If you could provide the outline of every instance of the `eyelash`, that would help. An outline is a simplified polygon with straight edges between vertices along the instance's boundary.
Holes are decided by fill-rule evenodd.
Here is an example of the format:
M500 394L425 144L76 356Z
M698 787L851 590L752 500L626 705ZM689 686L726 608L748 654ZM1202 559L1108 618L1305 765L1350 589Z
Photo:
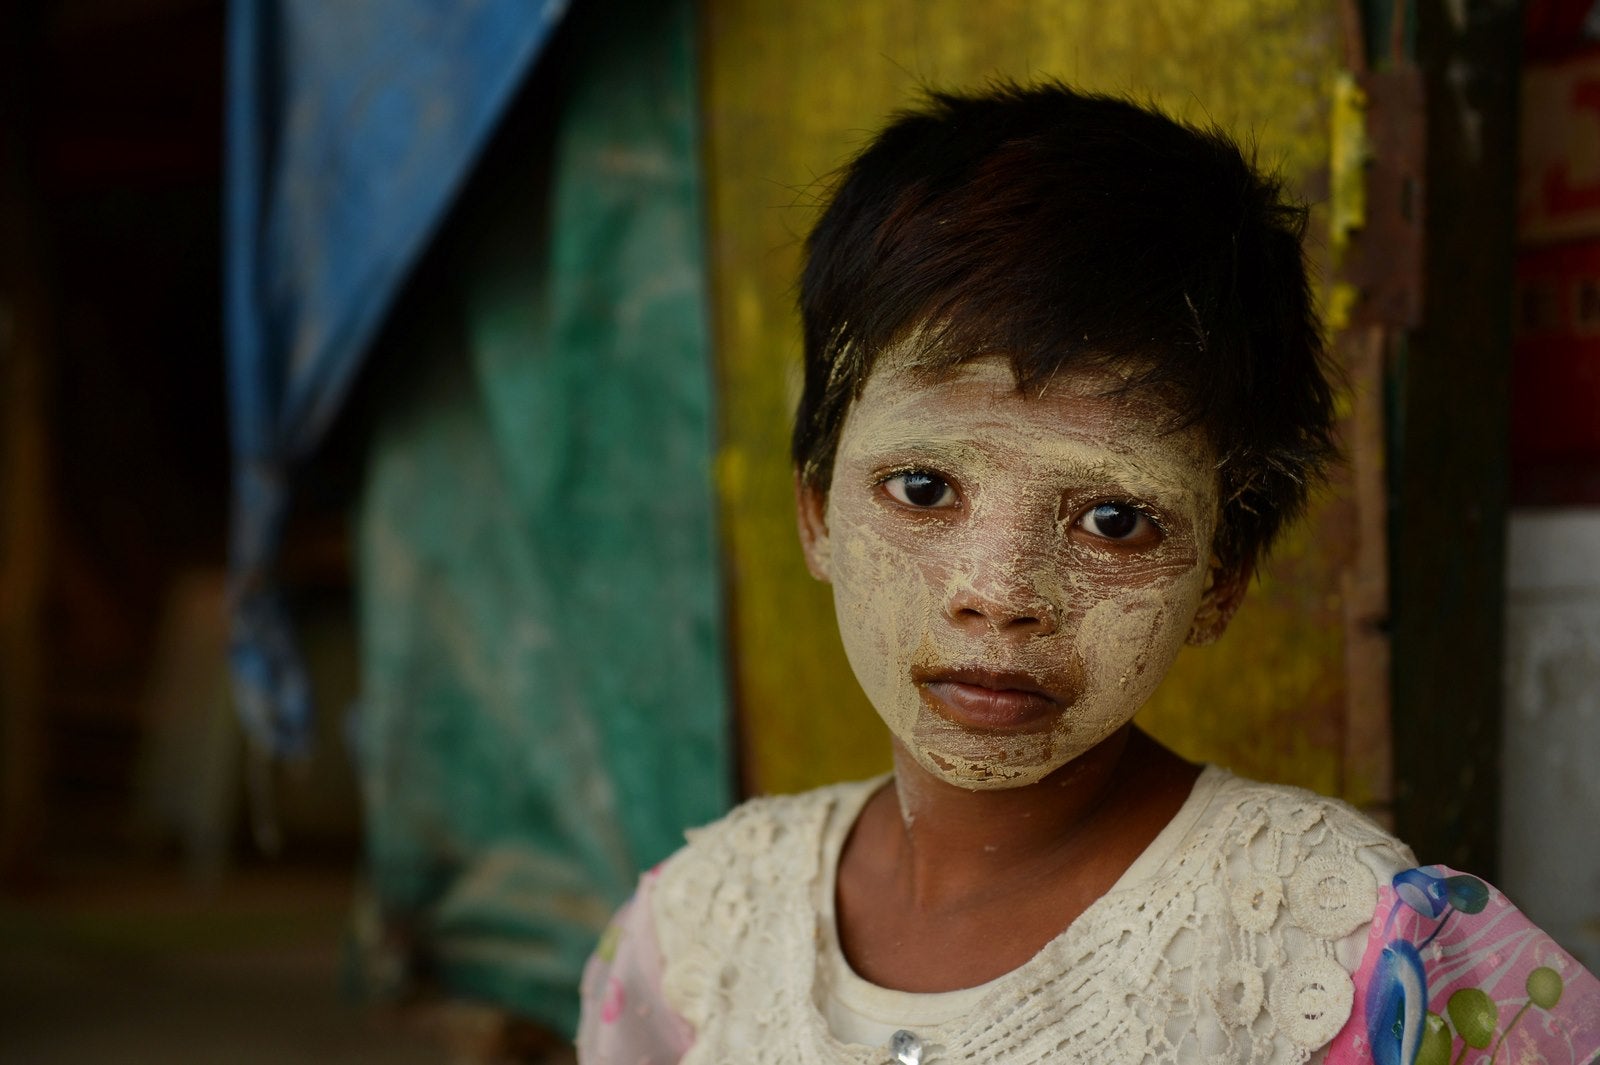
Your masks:
M1127 508L1139 512L1164 534L1168 532L1167 524L1153 506L1135 499L1117 498L1107 498L1081 507L1077 512L1078 518L1102 506L1114 506Z
M1108 536L1085 528L1085 524L1097 510L1103 507L1111 507L1131 511L1139 515L1154 529L1158 544L1170 535L1166 524L1152 508L1140 501L1121 499L1107 499L1079 508L1071 519L1071 528L1076 529L1082 528L1100 544L1128 546L1136 539L1131 533L1126 537Z
M952 479L939 472L924 467L910 466L889 471L876 479L876 487L889 495L891 499L899 505L919 511L931 511L952 509L961 506L961 493ZM942 505L934 504L923 506L896 497L889 486L897 480L917 476L925 477L943 484L946 490L954 494L955 498L951 503Z

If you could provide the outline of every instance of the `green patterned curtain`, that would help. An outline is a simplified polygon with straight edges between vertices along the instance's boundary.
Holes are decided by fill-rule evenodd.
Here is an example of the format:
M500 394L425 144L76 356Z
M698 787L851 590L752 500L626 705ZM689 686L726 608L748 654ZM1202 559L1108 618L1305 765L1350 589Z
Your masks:
M383 932L413 974L568 1032L576 1025L576 980L607 915L631 890L637 873L676 849L684 827L716 818L731 803L731 761L710 460L713 432L690 4L637 2L574 8L376 354L371 463L359 507L359 587L364 689L358 725L371 877Z

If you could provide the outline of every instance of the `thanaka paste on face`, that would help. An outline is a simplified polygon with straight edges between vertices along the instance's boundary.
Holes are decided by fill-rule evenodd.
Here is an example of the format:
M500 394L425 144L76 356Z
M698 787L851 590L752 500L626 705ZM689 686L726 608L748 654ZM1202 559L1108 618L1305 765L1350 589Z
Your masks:
M1147 393L1106 394L1111 378L1075 370L1059 374L1040 396L1023 396L1004 359L982 357L933 380L903 356L885 356L845 418L827 500L825 528L810 553L832 582L840 631L852 670L891 732L921 767L942 780L970 789L1017 787L1037 782L1124 726L1151 695L1185 641L1207 585L1217 508L1214 454L1198 429L1169 430L1169 409ZM958 669L1021 673L1059 700L1048 718L1018 729L974 728L957 720L926 693L918 678ZM1075 524L1085 509L1106 502L1138 502L1153 509L1165 534L1156 545L1135 551L1097 540ZM909 468L937 473L957 487L957 507L914 510L887 497L883 479Z

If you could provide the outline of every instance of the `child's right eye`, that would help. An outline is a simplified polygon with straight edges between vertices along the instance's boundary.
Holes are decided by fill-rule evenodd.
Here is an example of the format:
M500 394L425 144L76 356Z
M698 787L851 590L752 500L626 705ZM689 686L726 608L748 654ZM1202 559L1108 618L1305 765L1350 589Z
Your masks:
M892 498L903 504L921 509L941 508L954 506L957 500L955 491L945 480L934 474L922 471L912 471L891 476L882 482L884 488Z

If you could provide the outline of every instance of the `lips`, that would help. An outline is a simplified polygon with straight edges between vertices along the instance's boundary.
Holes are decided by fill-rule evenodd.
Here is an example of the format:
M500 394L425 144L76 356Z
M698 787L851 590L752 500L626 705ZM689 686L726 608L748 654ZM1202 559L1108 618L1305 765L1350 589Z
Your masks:
M989 731L1035 731L1052 723L1064 701L1028 674L973 668L931 670L914 677L924 701L943 717L965 727Z

